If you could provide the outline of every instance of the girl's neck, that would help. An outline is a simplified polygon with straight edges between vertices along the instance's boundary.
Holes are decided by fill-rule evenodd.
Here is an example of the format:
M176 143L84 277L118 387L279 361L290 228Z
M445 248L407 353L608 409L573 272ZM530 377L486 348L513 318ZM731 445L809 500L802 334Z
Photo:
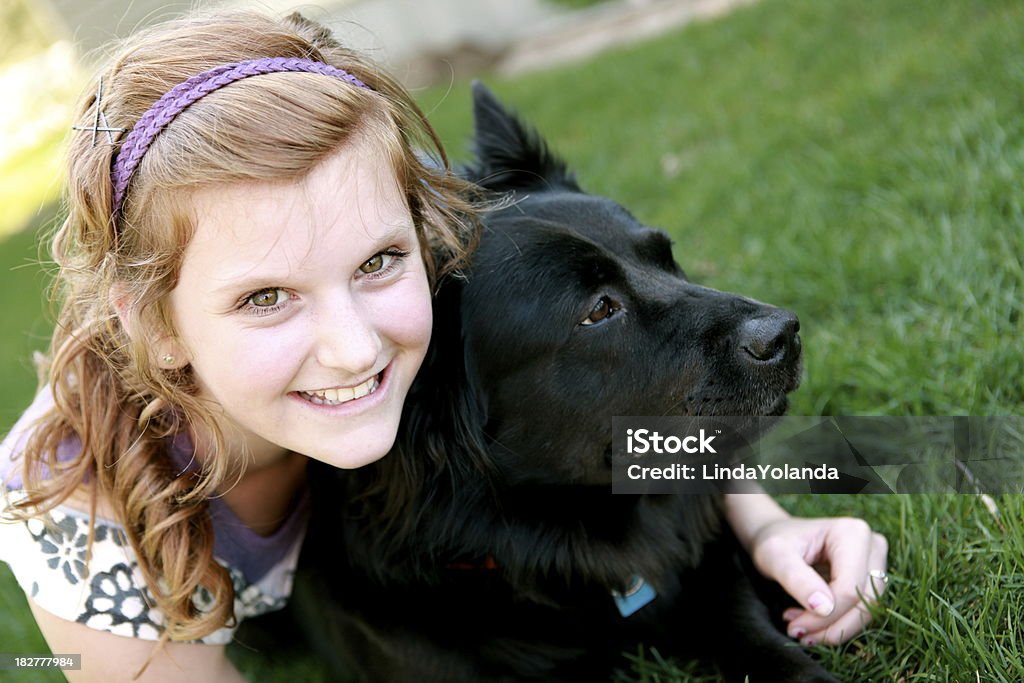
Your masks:
M223 501L240 520L257 534L266 536L272 534L286 519L296 494L305 481L308 458L294 453L289 453L271 464L262 466L250 466L240 481L223 493Z
M245 474L234 484L234 475L229 475L221 490L222 500L243 523L258 535L271 535L286 518L296 493L305 482L307 457L261 441L254 443L230 443L231 436L229 432L228 450L240 465L244 458L246 465ZM215 449L213 439L198 426L193 426L192 435L198 460L203 460Z

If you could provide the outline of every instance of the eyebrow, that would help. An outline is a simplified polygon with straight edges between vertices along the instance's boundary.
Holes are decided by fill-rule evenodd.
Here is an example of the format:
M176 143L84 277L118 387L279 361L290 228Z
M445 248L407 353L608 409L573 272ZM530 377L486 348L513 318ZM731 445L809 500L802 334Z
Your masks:
M207 279L215 281L226 280L225 284L212 290L212 294L220 294L229 291L250 291L285 280L299 270L294 268L288 271L280 272L267 272L253 276L213 273ZM390 230L374 240L376 246L388 245L405 238L411 234L414 239L418 240L414 225L401 225Z

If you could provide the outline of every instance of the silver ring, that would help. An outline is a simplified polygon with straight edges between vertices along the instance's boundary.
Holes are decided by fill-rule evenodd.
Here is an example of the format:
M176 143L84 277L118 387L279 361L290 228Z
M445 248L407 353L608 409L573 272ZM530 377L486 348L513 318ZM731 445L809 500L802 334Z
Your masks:
M888 574L883 570L875 569L868 572L869 577L873 579L877 579L881 581L883 585L887 584L889 580Z

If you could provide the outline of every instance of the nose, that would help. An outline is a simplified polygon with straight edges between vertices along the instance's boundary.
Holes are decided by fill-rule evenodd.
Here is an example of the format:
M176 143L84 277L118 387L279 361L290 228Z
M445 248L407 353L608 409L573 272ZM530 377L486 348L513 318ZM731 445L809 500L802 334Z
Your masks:
M747 362L759 365L772 365L787 361L792 361L799 357L801 342L798 334L800 326L797 316L791 312L780 309L772 309L765 314L758 315L742 322L739 329L739 346L741 354Z
M382 349L381 339L370 316L356 306L335 306L332 310L320 316L318 321L316 359L322 366L341 369L355 376L363 375L375 367Z

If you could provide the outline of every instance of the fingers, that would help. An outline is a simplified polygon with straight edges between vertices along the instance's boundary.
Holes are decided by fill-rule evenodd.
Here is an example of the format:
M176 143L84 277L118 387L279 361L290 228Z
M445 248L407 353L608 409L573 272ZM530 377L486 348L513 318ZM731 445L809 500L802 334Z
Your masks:
M763 574L776 580L790 596L794 597L806 609L823 616L834 612L834 600L829 586L823 578L807 561L808 549L783 538L777 537L768 539L757 547L754 558L755 563ZM811 549L810 554L816 554L819 550Z
M830 645L836 645L844 642L862 631L871 620L870 614L864 604L860 603L837 619L824 629L809 633L800 638L801 645L809 646L821 644Z
M799 602L803 608L790 608L783 613L784 620L788 622L787 633L805 644L839 644L861 632L871 619L867 605L877 600L885 589L887 542L883 536L873 531L865 521L853 518L791 519L772 524L751 547L754 563L764 575L777 581L787 593ZM816 563L828 566L829 582L813 567Z
M836 599L836 610L837 616L845 614L859 603L865 580L870 570L876 568L872 563L880 558L873 551L873 532L865 520L850 518L837 520L830 529L826 540L825 549L831 568L831 587Z
M818 644L837 645L847 641L864 630L871 620L871 616L868 605L876 602L886 588L888 578L884 569L887 550L887 543L884 537L879 534L872 534L872 550L870 556L878 568L869 571L862 584L858 602L849 610L823 629L812 631L800 638L801 644L810 646Z
M856 562L840 553L835 554L835 576L830 587L836 598L836 610L827 617L821 617L806 611L791 609L783 613L783 618L788 622L787 633L805 644L836 644L844 642L862 631L871 619L865 603L874 603L885 590L887 579L885 574L888 545L883 535L867 530L867 549ZM843 530L847 534L856 529L855 525ZM851 545L854 539L847 537L844 542Z

